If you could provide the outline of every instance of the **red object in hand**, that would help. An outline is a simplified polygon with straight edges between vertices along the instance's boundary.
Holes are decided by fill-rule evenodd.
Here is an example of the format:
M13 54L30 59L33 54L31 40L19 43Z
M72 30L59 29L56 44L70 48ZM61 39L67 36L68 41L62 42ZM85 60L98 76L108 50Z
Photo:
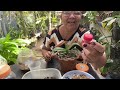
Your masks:
M84 36L82 41L82 45L85 43L91 44L89 43L92 41L93 37L93 35L89 33L88 33L84 34Z

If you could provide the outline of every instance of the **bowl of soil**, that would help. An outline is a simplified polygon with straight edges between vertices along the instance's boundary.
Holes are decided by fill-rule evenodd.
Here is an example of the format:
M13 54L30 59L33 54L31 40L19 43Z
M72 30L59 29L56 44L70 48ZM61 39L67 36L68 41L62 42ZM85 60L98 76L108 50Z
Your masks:
M66 72L62 77L62 79L95 79L92 75L86 72L78 70L71 70L73 71Z

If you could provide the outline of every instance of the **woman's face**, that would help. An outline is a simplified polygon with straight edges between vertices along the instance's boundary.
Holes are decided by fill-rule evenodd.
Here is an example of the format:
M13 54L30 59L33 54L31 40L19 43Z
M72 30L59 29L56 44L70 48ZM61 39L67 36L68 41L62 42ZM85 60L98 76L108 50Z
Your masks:
M65 26L67 27L65 28L74 29L78 27L82 16L82 13L79 11L62 11L61 18L62 24Z

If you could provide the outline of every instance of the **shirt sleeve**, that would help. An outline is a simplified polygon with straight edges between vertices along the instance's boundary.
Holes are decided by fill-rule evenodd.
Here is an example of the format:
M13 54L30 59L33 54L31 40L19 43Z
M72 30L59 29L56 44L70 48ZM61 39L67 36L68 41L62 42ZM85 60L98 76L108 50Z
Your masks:
M52 50L52 47L53 49L56 44L57 35L56 34L56 29L52 29L54 30L50 30L46 36L43 42L43 46L48 49L51 50Z
M50 40L51 35L47 34L43 42L43 46L49 49L50 49L50 44L49 46Z

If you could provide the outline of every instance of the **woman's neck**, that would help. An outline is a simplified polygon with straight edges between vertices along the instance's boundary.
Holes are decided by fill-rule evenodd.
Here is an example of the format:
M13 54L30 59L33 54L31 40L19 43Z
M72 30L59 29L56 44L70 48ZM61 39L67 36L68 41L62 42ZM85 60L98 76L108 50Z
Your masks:
M69 28L69 27L63 26L62 28L67 32L71 32L69 33L74 32L76 31L78 27Z
M62 25L61 27L60 25L59 31L61 35L64 40L67 40L76 32L77 28L72 29L74 28L68 28Z

